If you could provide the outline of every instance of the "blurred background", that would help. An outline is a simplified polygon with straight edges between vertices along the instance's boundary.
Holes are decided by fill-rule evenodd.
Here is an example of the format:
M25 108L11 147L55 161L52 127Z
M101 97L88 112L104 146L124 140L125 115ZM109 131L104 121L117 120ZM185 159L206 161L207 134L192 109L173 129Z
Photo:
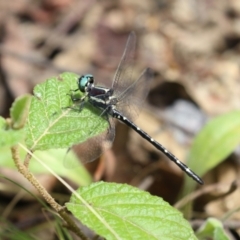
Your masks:
M153 78L150 83L150 92L140 114L135 123L162 144L182 161L185 161L194 138L208 120L223 114L240 108L240 83L239 74L240 52L240 0L150 0L146 1L130 0L99 0L78 1L74 0L40 0L36 1L24 0L12 1L0 0L0 112L2 117L9 117L9 109L15 98L26 93L31 93L35 85L66 71L81 74L92 73L98 83L110 86L130 32L135 31L137 39L134 74L136 78L147 66L153 70ZM96 161L86 166L94 179L131 184L163 198L171 204L175 203L183 182L183 173L162 154L126 126L118 123L113 148ZM231 157L205 176L204 181L210 184L218 182L230 183L237 178L238 162ZM207 205L210 198L199 201L196 207L205 216L219 217L226 211L238 205L240 195ZM22 229L37 225L33 217L24 215L26 200L21 200L8 218ZM0 192L4 207L13 199L12 195L7 196ZM53 183L49 190L60 194L57 183ZM31 204L35 207L34 211L40 211L35 202ZM234 218L240 219L240 214Z

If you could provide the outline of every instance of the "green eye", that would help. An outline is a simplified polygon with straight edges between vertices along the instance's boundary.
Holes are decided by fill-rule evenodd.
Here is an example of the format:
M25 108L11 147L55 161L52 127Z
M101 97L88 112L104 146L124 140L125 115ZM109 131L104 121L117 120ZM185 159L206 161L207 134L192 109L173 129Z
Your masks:
M93 75L89 74L88 74L81 76L78 80L78 87L81 92L85 92L86 85L87 86L90 82L90 84L94 82L94 80Z

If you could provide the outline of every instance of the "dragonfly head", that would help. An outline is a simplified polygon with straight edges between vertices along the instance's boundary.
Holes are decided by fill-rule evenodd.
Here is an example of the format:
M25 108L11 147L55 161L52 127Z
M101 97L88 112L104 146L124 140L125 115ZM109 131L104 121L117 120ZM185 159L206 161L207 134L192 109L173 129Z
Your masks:
M93 87L94 82L94 78L93 75L89 74L85 74L87 75L84 75L80 77L79 76L78 83L78 87L81 92L88 92L91 87Z

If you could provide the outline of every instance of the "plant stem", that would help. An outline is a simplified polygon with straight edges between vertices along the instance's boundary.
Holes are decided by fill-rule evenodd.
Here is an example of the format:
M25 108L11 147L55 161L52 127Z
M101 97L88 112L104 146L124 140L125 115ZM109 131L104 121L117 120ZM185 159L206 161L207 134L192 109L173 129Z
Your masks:
M22 162L19 156L18 146L13 146L11 149L13 159L18 170L37 190L39 193L53 209L57 212L58 212L61 217L66 221L68 228L74 232L79 237L84 240L88 240L88 239L80 230L73 220L66 211L64 207L58 204L54 199L38 181L35 177Z

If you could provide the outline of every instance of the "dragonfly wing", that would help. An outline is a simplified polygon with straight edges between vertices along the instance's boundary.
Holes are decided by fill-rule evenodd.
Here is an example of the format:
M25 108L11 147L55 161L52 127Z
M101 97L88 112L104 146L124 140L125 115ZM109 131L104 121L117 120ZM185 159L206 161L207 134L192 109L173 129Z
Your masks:
M113 119L109 119L109 128L105 131L97 136L91 137L84 142L73 146L72 148L82 163L86 163L91 162L97 159L101 154L112 146L112 143L115 137L115 128L114 124ZM67 168L71 168L76 167L78 163L72 162L66 159L64 159L64 166Z
M134 61L134 57L136 41L136 36L134 32L131 32L129 36L126 44L125 49L117 69L114 76L113 80L112 89L114 89L114 95L117 96L126 89L130 84L131 86L132 74L132 70Z
M152 74L150 69L145 69L137 80L133 83L120 95L118 97L117 109L128 118L132 121L137 117L149 92L150 82L152 78Z

